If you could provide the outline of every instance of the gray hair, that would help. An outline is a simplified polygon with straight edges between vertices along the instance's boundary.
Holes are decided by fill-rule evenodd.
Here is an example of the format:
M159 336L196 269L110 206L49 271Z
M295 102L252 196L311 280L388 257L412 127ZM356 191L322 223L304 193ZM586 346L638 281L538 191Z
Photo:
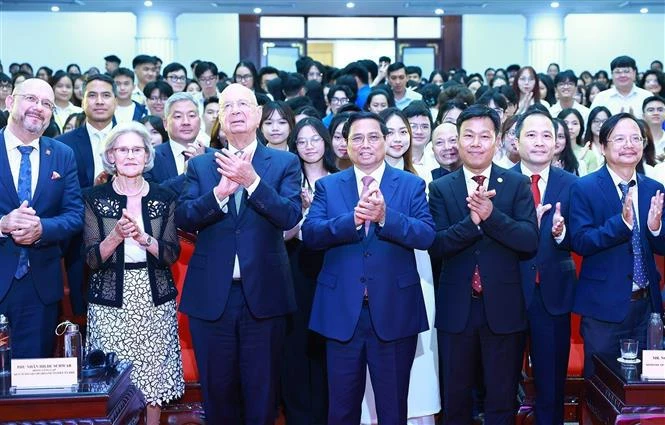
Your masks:
M198 114L201 115L200 104L191 93L187 92L177 92L170 96L164 105L164 117L168 117L170 113L172 105L177 102L182 101L189 101L193 103L196 107Z
M146 150L148 157L143 172L144 173L151 170L154 166L155 150L151 143L150 135L145 126L134 121L119 124L113 128L104 141L104 151L102 154L102 161L104 170L111 175L116 175L117 172L115 164L110 162L109 158L109 154L113 149L118 138L124 134L133 133L140 137Z

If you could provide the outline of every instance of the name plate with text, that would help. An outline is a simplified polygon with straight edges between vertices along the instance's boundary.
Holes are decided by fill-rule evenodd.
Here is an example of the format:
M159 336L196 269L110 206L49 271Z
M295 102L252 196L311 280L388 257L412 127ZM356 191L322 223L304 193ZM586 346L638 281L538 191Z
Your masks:
M52 388L61 388L70 387L78 384L77 367L78 358L74 357L64 357L60 358L11 359L11 385L18 390L25 389Z
M665 350L643 350L643 356L642 378L648 380L665 380Z

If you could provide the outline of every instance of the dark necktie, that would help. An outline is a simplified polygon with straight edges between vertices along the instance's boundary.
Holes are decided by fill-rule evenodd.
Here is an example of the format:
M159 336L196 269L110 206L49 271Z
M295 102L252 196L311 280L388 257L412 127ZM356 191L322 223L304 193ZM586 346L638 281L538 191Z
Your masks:
M237 214L238 213L239 213L241 205L243 193L244 188L240 185L234 194L234 200ZM242 157L243 151L238 151L234 154L238 157Z
M635 211L633 207L633 221L631 242L633 254L633 282L640 288L645 288L648 283L646 265L642 255L640 239L640 232ZM627 195L630 186L635 184L632 182L628 184L618 183L622 193L622 197L621 202L624 203L624 200Z
M363 186L361 194L361 198L369 191L369 187L375 180L373 177L369 176L364 176L361 180L363 184ZM370 220L366 220L364 224L365 232L366 235L368 235L371 224Z
M482 291L482 284L480 275L479 270L479 266L480 265L476 264L472 278L471 284L474 295L479 295ZM478 192L483 185L486 176L479 175L471 177L478 185L476 189Z
M31 164L29 156L34 148L31 146L19 146L18 149L21 154L21 159L19 171L17 190L19 202L23 203L23 201L31 202L31 185L32 179ZM28 249L24 248L20 248L19 259L15 275L15 279L21 279L27 274L29 267Z
M539 179L540 181L541 176L537 174L533 174L531 177L531 188L534 200L534 203L536 207L541 204L541 194L538 185ZM539 272L540 271L536 270L536 274L535 281L538 285L539 281Z

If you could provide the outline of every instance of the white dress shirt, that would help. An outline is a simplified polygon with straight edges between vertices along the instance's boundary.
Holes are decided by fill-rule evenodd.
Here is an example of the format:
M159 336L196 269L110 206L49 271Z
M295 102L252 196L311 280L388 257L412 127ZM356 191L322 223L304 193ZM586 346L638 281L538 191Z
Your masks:
M183 152L187 151L187 147L175 141L171 140L168 142L175 160L175 161L178 174L183 174L185 171L185 163L186 161Z
M550 167L549 166L537 174L541 177L538 182L538 188L540 193L541 205L545 198L546 187L549 180ZM522 162L521 167L522 173L530 179L534 173L530 170ZM553 237L557 244L561 243L565 237L566 231L565 222L563 228L562 234L557 237ZM551 205L550 213L553 215L557 204Z
M89 136L92 149L94 166L94 175L95 179L104 169L103 167L102 156L104 154L105 142L106 137L112 129L113 123L109 123L106 127L101 130L98 130L91 125L86 121L85 125Z
M136 106L132 101L129 106L125 106L117 105L115 111L115 116L117 123L131 122L133 117Z
M633 85L632 90L625 96L618 92L615 86L609 89L598 93L594 99L590 109L592 109L598 106L604 106L608 108L613 115L623 112L630 113L632 108L632 113L637 119L641 119L643 115L642 108L644 100L652 95L652 93Z
M573 100L572 108L578 111L582 115L584 122L584 126L588 125L588 120L590 109L583 105ZM549 108L550 113L552 117L557 117L558 115L563 109L560 103L561 102L557 102Z
M61 108L56 105L53 114L55 120L61 131L65 130L64 129L65 122L70 115L74 113L79 113L83 111L81 107L76 106L70 102L65 108Z

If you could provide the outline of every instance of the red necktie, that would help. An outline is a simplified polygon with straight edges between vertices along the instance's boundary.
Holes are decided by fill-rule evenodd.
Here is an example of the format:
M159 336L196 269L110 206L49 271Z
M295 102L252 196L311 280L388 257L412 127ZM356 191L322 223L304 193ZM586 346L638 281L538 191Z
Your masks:
M375 180L373 177L369 176L364 176L361 180L363 184L363 188L361 194L361 198L369 191L369 187ZM366 220L364 226L365 230L365 234L368 235L371 223L370 220Z
M474 295L478 295L482 293L482 284L478 264L476 264L472 278L471 284ZM478 175L471 178L478 184L477 191L482 187L486 176Z
M531 177L531 188L534 199L534 202L536 207L541 204L541 194L538 185L539 179L540 181L541 176L537 174L533 174ZM536 284L539 284L539 272L540 271L536 270L536 275L535 280Z

